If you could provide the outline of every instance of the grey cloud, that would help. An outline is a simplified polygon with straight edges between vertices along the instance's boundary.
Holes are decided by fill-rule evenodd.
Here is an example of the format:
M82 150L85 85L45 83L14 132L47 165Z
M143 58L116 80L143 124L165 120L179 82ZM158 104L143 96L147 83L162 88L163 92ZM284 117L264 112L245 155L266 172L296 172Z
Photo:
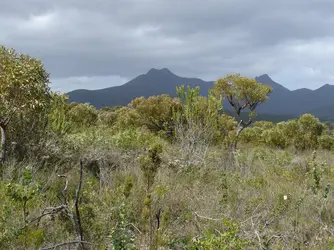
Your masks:
M73 79L91 79L83 84L88 88L100 88L106 86L101 81L106 78L114 82L109 85L122 83L118 79L130 79L154 67L159 68L168 67L177 74L204 78L208 80L213 80L227 73L236 72L251 76L267 73L274 76L284 84L293 89L302 85L315 88L321 83L333 83L334 75L330 67L334 62L334 19L332 15L334 8L334 0L283 0L279 1L257 0L182 0L61 0L55 1L33 0L13 0L3 2L0 11L0 43L42 59L58 87L67 89L66 81L76 81Z

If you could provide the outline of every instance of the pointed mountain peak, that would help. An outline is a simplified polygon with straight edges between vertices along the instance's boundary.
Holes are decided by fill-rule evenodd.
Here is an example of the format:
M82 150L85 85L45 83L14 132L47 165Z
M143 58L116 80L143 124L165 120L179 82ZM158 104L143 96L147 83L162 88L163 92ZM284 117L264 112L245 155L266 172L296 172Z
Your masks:
M262 83L268 85L272 87L275 92L275 90L278 91L276 90L285 91L289 91L288 89L283 86L272 80L268 74L264 74L262 75L261 75L257 77L255 77L255 80L260 83Z
M261 75L257 77L254 78L259 82L263 81L264 82L273 81L269 76L268 74L265 74Z

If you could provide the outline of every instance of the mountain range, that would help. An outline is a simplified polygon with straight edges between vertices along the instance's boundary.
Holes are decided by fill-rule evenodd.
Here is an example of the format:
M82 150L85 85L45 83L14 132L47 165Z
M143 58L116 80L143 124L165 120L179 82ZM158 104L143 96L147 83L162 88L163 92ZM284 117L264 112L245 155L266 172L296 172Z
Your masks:
M69 92L68 94L70 102L85 103L89 103L98 108L111 106L126 105L135 98L143 96L146 97L163 94L168 94L172 96L176 96L176 87L182 85L194 87L199 86L201 95L207 95L209 89L213 87L215 81L206 81L196 78L189 78L177 76L168 69L164 68L159 70L153 68L145 74L140 75L123 85L95 90L88 90L80 89ZM271 86L273 90L269 97L269 100L258 107L258 114L269 114L272 116L279 116L293 118L305 113L310 113L318 117L323 120L334 120L334 86L326 84L315 90L311 90L305 88L291 91L273 80L266 74L254 78L259 82ZM228 110L232 108L228 103L224 102L224 108Z

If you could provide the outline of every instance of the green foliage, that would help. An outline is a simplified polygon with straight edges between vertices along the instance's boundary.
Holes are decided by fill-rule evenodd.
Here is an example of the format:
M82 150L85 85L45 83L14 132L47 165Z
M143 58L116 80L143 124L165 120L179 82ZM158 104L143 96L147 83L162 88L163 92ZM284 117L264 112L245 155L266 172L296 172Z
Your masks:
M131 177L127 177L125 180L123 192L123 195L126 197L124 198L128 198L133 187L133 179Z
M29 208L33 207L33 204L36 199L40 198L40 185L33 181L32 170L28 165L23 173L22 177L19 182L15 183L14 181L8 182L6 185L6 190L5 194L10 200L11 212L7 211L4 217L1 218L5 224L12 214L17 209L20 213L17 219L17 225L10 227L9 225L7 232L5 232L4 237L0 237L0 247L2 241L6 239L6 235L9 239L12 237L17 237L18 242L26 247L39 247L44 240L44 229L39 229L27 228L28 218L29 212ZM0 221L0 225L2 224Z
M237 143L239 138L238 138L241 133L244 129L252 124L253 120L252 120L256 115L256 109L259 105L267 100L268 96L271 92L272 88L266 85L259 83L254 79L249 78L240 76L240 74L230 74L225 77L217 80L211 92L214 96L219 97L223 97L228 101L235 111L238 118L238 124L232 146L233 150L236 150ZM244 121L241 117L241 110L249 109L248 117L248 121Z
M303 114L297 121L297 131L295 130L290 132L295 132L295 144L294 146L298 149L304 150L307 149L314 149L318 147L318 138L322 133L324 129L323 125L320 122L318 118L316 118L310 114Z
M97 120L98 116L97 111L92 105L86 103L84 104L78 104L74 105L69 109L68 113L68 117L69 121L73 124L72 126L76 128L89 127L96 125Z
M223 232L213 233L209 232L203 237L194 239L190 249L227 249L243 249L248 246L249 246L249 242L240 238L238 235L239 233L239 229L237 224L229 220L225 219L223 219L223 223L226 228L226 231L222 233Z
M146 155L141 156L140 161L141 169L145 180L147 185L147 189L150 190L150 187L153 185L155 176L160 166L161 162L160 154L162 153L162 146L158 144L151 147Z
M65 95L52 94L52 98L51 107L49 113L48 123L49 125L49 129L59 135L63 135L70 132L71 125L70 124L67 113L69 108L68 101L68 97Z
M126 208L124 203L123 202L120 206L118 213L118 220L116 225L112 230L110 236L113 249L117 250L136 249L134 245L134 234L131 229L130 231L130 226L127 220L126 212Z
M42 65L41 61L30 57L30 56L17 53L14 49L8 49L3 46L0 46L0 104L0 117L2 122L12 116L23 112L27 110L33 110L37 111L45 108L49 104L50 96L50 92L48 84L49 82L49 76Z
M240 74L230 74L225 77L217 80L212 91L216 96L222 96L228 100L239 116L241 110L247 108L252 112L254 112L257 106L268 99L268 94L270 94L272 90L269 86L259 83L254 79L249 78L240 76Z
M126 149L132 149L146 147L162 139L160 139L149 131L143 129L135 128L128 128L124 130L121 130L111 137L111 139L114 145L119 148Z
M322 149L328 150L332 150L334 146L334 139L333 135L328 135L324 134L319 137L318 138L319 147Z
M324 185L323 176L322 177L324 170L325 164L324 162L320 163L317 160L317 153L315 150L312 155L312 159L309 164L309 167L311 171L310 173L311 175L311 188L313 192L314 195L318 195L319 191L321 191L322 188L323 190L322 195L325 200L326 198L327 200L330 189L330 184Z
M119 129L130 128L136 127L140 127L141 126L140 122L140 118L138 112L135 111L137 110L127 107L122 107L116 111L116 116L117 118L115 123L115 127Z
M279 125L276 126L276 127L268 129L269 130L264 130L261 135L265 144L271 147L286 148L289 144L289 140L288 142L287 137L284 130L279 127Z
M155 240L157 236L156 233L156 229L153 224L153 216L152 205L153 199L152 190L152 186L155 180L155 177L160 166L162 161L160 155L162 152L162 146L158 144L152 146L149 150L147 154L140 156L140 162L141 170L143 174L144 180L146 187L146 197L145 197L142 211L142 215L143 219L147 221L147 226L149 234L149 245L150 249L155 249L157 246L157 241Z
M40 186L36 183L33 183L32 179L32 175L31 168L28 166L24 172L23 175L20 185L19 183L13 183L11 182L7 184L7 195L12 198L12 200L17 202L24 203L21 205L25 206L26 203L30 200L34 198L34 196L38 194Z
M18 53L13 49L8 49L0 45L0 126L3 132L2 151L1 159L5 160L7 151L12 151L8 146L13 142L20 147L22 152L25 146L25 150L31 150L31 146L37 146L45 135L45 129L47 122L47 113L50 105L51 95L50 89L48 85L49 81L49 76L40 60L35 59L29 56Z
M99 124L107 127L111 127L112 126L116 123L117 119L117 115L116 111L112 110L102 109L98 111L98 122Z
M177 87L176 91L178 96L183 104L181 109L179 110L174 109L174 119L181 122L191 125L197 125L203 128L207 126L211 126L213 130L218 128L218 123L221 111L222 111L221 99L217 98L210 94L207 98L199 95L199 87L194 88L188 87L186 91L184 84L183 86Z
M263 132L263 129L259 127L255 127L255 126L252 128L245 128L243 131L243 132L240 137L240 141L247 143L253 143L254 145L258 144L262 142L262 138L261 136Z
M199 88L191 88L188 86L187 90L183 85L177 88L177 94L183 105L177 109L174 109L173 116L174 122L174 132L176 140L180 143L182 148L186 151L188 155L193 153L204 145L210 145L219 143L223 141L226 142L230 139L234 124L234 119L226 114L222 114L223 107L222 106L222 98L217 98L211 94L206 97L199 96Z
M161 95L157 96L152 96L148 98L141 97L133 100L128 106L130 108L135 110L138 114L138 121L141 126L145 126L151 130L151 131L156 132L167 130L172 126L172 111L176 108L178 108L180 104L177 99L173 99L168 95Z
M256 121L253 126L255 128L260 128L264 130L266 130L271 129L275 127L275 124L273 122L267 121Z
M246 143L262 144L283 149L292 146L299 150L315 149L320 148L331 150L334 144L334 138L330 135L324 134L324 125L320 123L319 119L309 114L304 114L297 119L279 123L275 125L267 122L255 123L253 127L245 129L240 139Z

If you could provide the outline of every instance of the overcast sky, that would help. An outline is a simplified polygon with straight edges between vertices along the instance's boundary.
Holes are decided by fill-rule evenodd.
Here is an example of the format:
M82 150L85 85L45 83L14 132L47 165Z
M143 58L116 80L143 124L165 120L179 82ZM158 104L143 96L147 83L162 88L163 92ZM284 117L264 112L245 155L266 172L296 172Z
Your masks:
M182 76L197 77L207 80L214 80L227 74L237 72L252 77L266 73L276 81L291 89L304 87L315 89L326 83L334 84L334 0L159 0L58 0L54 1L40 0L0 0L0 43L6 46L42 59L47 69L51 73L52 85L55 90L67 91L79 88L97 89L122 84L140 74L145 73L151 68L168 68L173 72Z

